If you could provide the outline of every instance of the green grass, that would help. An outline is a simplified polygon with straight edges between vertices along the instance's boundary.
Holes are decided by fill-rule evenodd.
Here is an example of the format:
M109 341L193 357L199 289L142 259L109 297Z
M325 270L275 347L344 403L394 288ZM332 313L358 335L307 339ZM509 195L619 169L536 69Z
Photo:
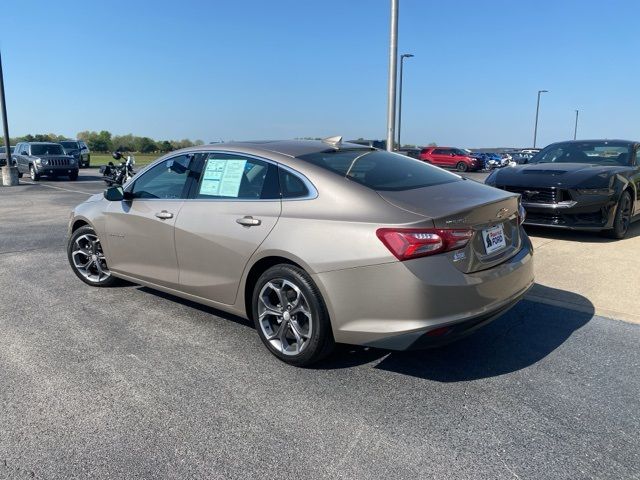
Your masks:
M111 155L112 154L91 153L90 164L93 167L97 167L108 164L109 160L115 162ZM135 169L146 165L150 163L161 156L163 154L134 154L135 160Z

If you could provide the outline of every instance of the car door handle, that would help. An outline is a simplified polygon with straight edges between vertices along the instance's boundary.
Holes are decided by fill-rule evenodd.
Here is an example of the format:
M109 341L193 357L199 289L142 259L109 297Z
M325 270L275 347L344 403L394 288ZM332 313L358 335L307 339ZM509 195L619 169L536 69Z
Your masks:
M261 220L257 219L252 218L254 217L248 216L244 216L246 217L238 218L236 221L238 224L249 227L252 226L258 226L261 224Z
M155 216L160 219L164 220L168 219L173 218L173 213L163 210L163 211L156 213Z

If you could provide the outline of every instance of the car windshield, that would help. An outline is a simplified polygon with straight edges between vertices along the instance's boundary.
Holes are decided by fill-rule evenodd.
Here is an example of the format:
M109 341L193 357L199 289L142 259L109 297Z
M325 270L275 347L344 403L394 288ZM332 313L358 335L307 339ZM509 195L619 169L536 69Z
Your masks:
M64 151L62 145L56 144L31 144L31 155L35 156L44 155L63 155Z
M547 147L535 155L528 163L579 163L605 165L617 165L624 166L629 165L631 157L632 149L631 145L625 142L599 141L598 142L591 141L587 142L567 142L554 144Z
M77 142L73 142L69 141L70 142L60 142L61 145L66 149L71 150L75 149L79 149L79 145Z
M343 150L319 152L300 156L299 158L370 188L374 190L385 191L400 191L459 181L460 177L439 168L409 157L384 151L364 149Z

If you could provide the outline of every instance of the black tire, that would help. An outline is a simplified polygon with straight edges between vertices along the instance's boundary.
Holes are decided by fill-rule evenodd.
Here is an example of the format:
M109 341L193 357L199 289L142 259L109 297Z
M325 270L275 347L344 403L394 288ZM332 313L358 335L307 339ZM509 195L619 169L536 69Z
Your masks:
M94 236L99 241L97 235L91 226L83 226L74 231L68 240L67 251L68 260L73 271L80 280L89 285L97 287L111 287L116 285L119 283L119 279L110 274L105 278L96 280L92 280L83 274L76 265L73 258L74 252L77 246L76 244L76 240L83 236ZM103 264L106 268L106 259Z
M22 172L18 172L18 178L23 178L23 174Z
M299 267L286 264L280 264L270 268L261 275L257 281L252 294L252 313L256 328L261 339L270 352L283 361L294 366L305 367L313 364L328 356L335 346L329 315L320 291L307 273ZM311 316L307 329L310 333L300 352L287 354L272 344L265 334L265 330L259 317L259 296L263 289L268 283L277 284L284 280L298 287L303 296ZM268 314L262 321L268 323L273 322L275 327L276 317ZM292 324L289 320L288 330L293 334ZM291 320L295 320L295 316L291 316ZM278 339L271 340L277 343ZM286 321L281 319L280 323ZM271 317L270 321L267 317Z
M468 165L464 162L461 161L457 163L456 167L457 171L463 172L467 172L468 170Z
M30 177L32 181L38 181L40 178L40 176L36 171L33 165L30 165L29 168Z
M613 228L605 231L606 236L615 239L623 239L626 235L629 229L630 224L632 203L631 196L628 191L623 191L617 205L613 224Z
M76 181L78 178L78 172L76 171L75 173L71 173L69 176L69 179L72 181Z

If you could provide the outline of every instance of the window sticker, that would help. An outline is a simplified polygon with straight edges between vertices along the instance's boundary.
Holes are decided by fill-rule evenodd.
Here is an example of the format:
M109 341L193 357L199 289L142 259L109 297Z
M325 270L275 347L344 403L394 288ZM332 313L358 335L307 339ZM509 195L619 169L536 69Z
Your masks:
M242 159L208 159L205 168L204 175L199 192L200 195L231 197L238 197L239 190L245 167L247 161Z

